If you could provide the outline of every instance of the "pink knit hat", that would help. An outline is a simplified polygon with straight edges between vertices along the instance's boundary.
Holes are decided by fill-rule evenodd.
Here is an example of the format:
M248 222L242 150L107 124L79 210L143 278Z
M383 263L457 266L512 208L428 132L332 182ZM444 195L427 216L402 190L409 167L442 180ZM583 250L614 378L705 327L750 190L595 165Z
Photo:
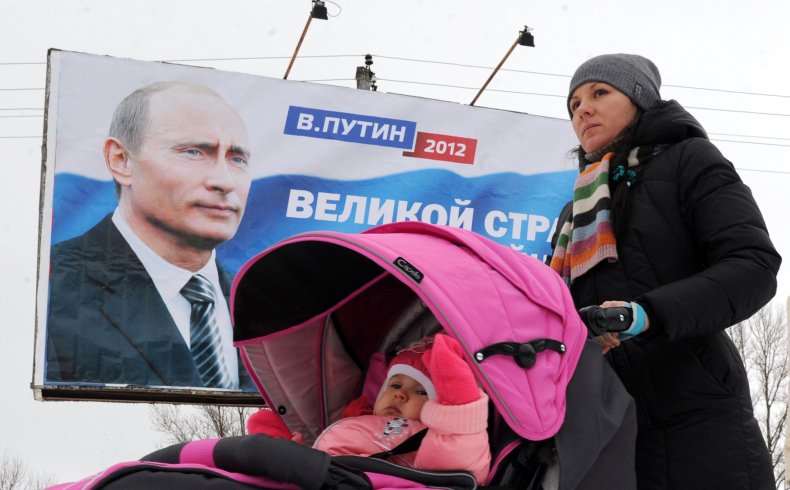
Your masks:
M389 380L395 375L400 374L408 376L415 380L423 386L428 395L429 400L436 400L437 396L434 385L430 378L430 373L423 362L422 357L424 353L430 350L433 342L433 338L426 338L411 344L406 348L400 350L390 363L384 382L379 392L379 396L383 393L389 384Z

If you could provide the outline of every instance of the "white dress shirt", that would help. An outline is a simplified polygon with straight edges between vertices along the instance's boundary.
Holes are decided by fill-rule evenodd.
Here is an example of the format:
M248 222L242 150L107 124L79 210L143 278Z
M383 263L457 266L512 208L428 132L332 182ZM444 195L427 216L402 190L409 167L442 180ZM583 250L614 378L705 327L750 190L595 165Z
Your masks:
M191 304L180 292L193 275L200 274L211 282L215 291L215 315L220 334L224 362L233 382L233 387L238 388L238 361L235 347L233 345L233 335L229 309L219 282L219 275L215 258L216 251L212 251L211 257L207 264L196 273L173 265L158 255L143 242L132 230L117 207L112 216L113 222L138 258L150 276L158 292L163 300L188 348L190 347L190 326Z

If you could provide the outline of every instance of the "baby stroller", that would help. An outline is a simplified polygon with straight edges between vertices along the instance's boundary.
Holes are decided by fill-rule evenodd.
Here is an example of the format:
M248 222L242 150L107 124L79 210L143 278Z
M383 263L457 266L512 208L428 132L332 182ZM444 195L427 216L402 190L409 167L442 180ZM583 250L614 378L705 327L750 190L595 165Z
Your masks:
M560 465L560 488L609 487L628 488L633 479L633 440L635 433L632 402L603 359L596 344L585 347L587 332L561 279L543 263L465 230L411 222L383 225L359 234L312 232L287 239L251 259L238 274L231 296L236 338L249 371L268 405L278 411L291 430L298 431L310 439L339 417L348 402L382 379L385 364L378 356L441 329L461 343L479 382L492 400L490 428L494 469L489 484L525 488L531 480L537 489L543 472L554 463Z
M291 430L300 432L309 442L337 419L350 401L381 384L386 366L386 355L397 347L441 330L459 342L476 377L490 398L489 433L493 465L485 486L522 489L635 488L634 464L635 416L633 402L606 363L597 344L587 340L587 332L560 277L540 262L466 230L414 222L381 225L362 233L312 232L286 239L249 260L237 274L231 295L234 336L247 369L267 404L280 415ZM285 440L256 435L215 441L203 441L165 448L142 459L156 472L203 463L207 467L258 488L477 488L474 478L462 472L430 472L399 467L384 460L346 456L337 457Z

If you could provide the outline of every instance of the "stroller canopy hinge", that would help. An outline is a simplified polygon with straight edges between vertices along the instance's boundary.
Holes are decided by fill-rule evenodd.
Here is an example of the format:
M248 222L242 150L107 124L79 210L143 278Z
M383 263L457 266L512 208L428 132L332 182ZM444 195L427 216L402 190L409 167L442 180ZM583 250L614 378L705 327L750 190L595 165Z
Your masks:
M475 357L476 361L481 362L493 355L501 355L512 356L520 367L525 368L529 368L533 366L537 359L537 354L547 349L555 351L561 354L566 351L566 347L564 343L551 339L542 338L523 343L513 342L502 342L490 345L479 350L475 353Z

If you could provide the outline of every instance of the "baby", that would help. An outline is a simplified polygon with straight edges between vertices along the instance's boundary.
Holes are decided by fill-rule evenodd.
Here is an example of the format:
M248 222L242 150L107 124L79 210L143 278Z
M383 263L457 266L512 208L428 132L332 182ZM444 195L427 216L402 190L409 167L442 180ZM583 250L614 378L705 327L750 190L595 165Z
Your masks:
M354 401L344 412L345 417L326 428L318 437L313 446L334 456L343 455L368 456L386 452L395 448L413 435L427 428L427 433L416 451L388 456L388 460L399 465L428 470L461 470L471 472L481 484L488 474L491 459L487 433L488 397L477 385L470 367L462 360L462 349L456 340L438 333L433 339L425 339L399 351L390 363L384 383L372 407L364 397ZM276 415L264 408L251 416L248 422L248 433L260 433L299 440L301 435L292 435Z

